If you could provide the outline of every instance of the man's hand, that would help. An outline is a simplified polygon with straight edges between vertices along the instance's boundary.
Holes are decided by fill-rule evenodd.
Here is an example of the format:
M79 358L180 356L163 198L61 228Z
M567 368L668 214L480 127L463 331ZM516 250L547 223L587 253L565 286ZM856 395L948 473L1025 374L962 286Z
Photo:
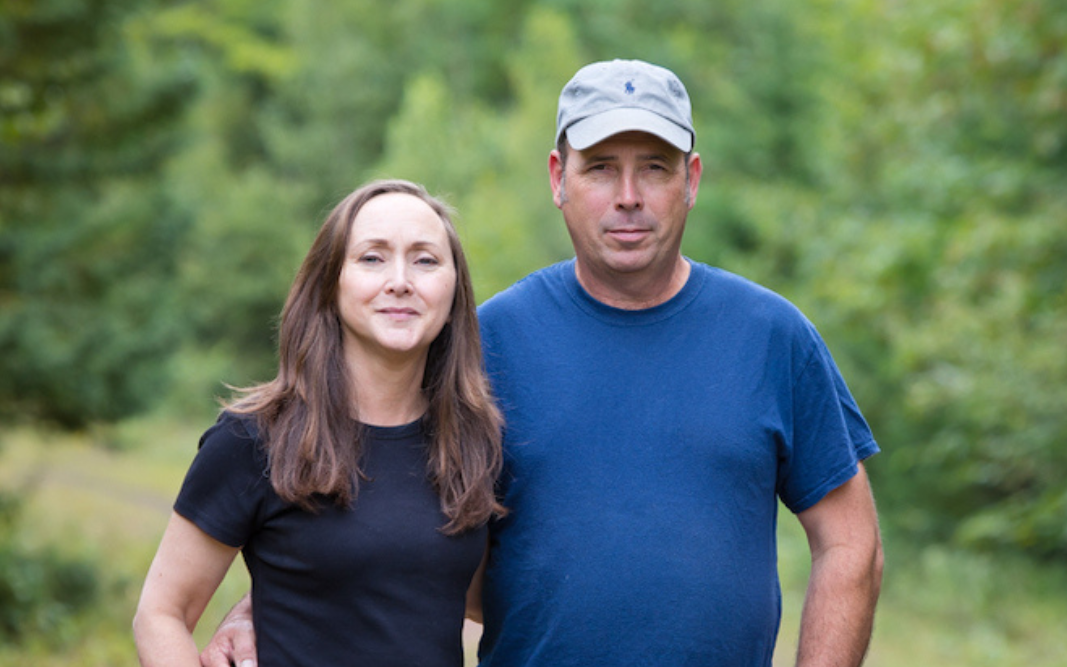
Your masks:
M241 599L226 616L209 643L200 654L201 667L256 667L256 651L255 636L251 618L252 606L250 594Z

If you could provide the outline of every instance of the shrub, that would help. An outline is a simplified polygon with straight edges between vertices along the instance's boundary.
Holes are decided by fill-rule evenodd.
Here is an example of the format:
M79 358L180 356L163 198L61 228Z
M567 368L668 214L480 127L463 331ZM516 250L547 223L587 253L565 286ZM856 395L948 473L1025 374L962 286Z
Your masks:
M86 609L96 601L100 593L98 566L90 560L62 555L52 546L29 548L19 543L17 530L21 506L18 497L9 492L0 492L0 640L17 642L32 634L50 634L79 612Z

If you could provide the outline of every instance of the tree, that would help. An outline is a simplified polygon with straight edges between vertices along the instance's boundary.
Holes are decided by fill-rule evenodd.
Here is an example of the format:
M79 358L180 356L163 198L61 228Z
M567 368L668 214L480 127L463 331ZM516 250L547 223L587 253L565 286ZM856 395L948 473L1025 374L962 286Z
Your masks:
M151 4L148 0L116 3L93 0L67 0L47 3L8 3L0 28L8 38L0 55L0 105L4 106L0 128L0 267L0 417L29 416L52 420L73 428L94 419L114 419L145 406L162 380L158 358L167 354L181 334L171 317L173 258L171 250L188 222L172 212L153 177L177 137L174 123L192 86L181 71L168 67L146 68L132 58L130 29Z
M1067 472L1067 426L1059 414L1067 399L1067 366L1062 351L1067 332L1067 266L1061 261L1067 248L1067 200L1061 186L1067 176L1067 132L1060 121L1067 106L1067 14L1058 2L850 3L849 30L833 33L835 80L827 86L825 148L841 164L817 215L801 217L799 284L811 293L817 320L844 343L845 361L861 370L857 384L886 452L871 468L890 521L922 536L953 539L971 546L1018 548L1046 556L1067 554L1067 532L1061 519L1067 503L1061 480Z

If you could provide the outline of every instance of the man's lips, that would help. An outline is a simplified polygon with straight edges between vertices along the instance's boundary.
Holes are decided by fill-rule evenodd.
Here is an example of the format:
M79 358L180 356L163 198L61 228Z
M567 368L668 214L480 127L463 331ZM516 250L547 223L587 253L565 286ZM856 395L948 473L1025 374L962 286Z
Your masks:
M649 229L643 228L621 228L608 230L607 234L612 238L624 244L630 244L639 242L646 238L651 233Z

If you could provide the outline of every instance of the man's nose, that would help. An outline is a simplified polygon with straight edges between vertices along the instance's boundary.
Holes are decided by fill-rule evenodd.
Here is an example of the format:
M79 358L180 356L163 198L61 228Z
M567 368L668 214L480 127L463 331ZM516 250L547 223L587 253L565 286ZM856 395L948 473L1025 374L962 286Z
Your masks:
M640 189L636 175L629 173L624 173L619 177L616 207L622 210L639 210L643 207L643 202Z

